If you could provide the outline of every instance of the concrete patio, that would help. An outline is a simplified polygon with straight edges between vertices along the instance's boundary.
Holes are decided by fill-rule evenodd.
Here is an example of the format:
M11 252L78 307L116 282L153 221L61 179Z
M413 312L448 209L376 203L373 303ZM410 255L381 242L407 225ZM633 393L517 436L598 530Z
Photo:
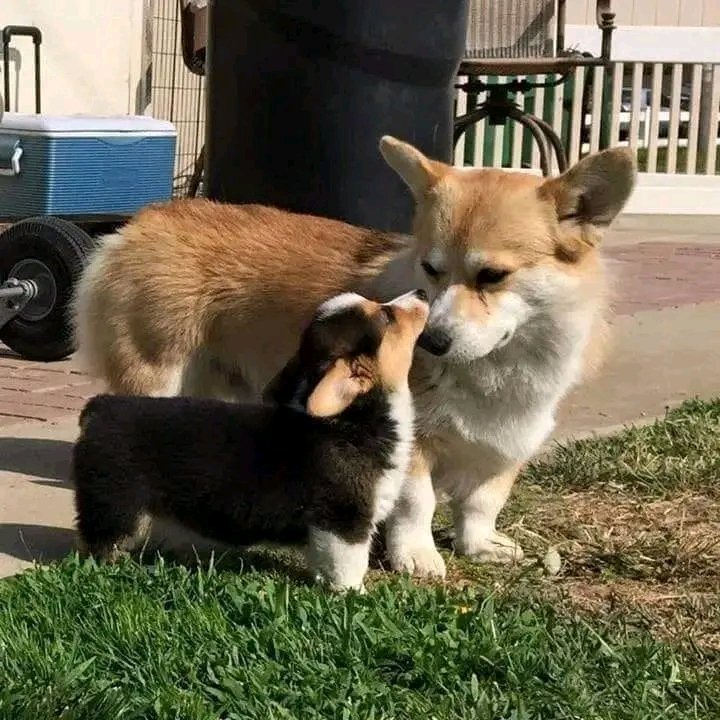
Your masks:
M597 378L573 394L562 408L557 438L607 432L630 422L645 421L663 414L665 409L693 396L711 397L720 394L720 222L717 218L655 217L651 218L624 216L605 241L615 291L614 343L607 364ZM48 365L23 361L7 351L0 353L0 576L11 574L31 565L33 561L58 557L68 551L74 543L72 494L67 481L70 452L77 429L77 415L85 399L100 388L83 375L72 360Z

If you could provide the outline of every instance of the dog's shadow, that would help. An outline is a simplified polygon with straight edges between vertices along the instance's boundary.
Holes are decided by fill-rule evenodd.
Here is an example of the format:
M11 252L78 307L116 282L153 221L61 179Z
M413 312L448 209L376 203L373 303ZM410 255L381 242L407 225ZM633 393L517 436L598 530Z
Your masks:
M288 551L280 551L273 548L253 548L233 550L227 549L213 551L203 548L196 553L183 549L148 547L131 553L134 560L145 566L151 566L157 563L161 554L164 561L188 567L208 567L211 563L219 570L238 573L247 572L261 572L282 575L300 584L309 582L308 573L299 554ZM46 563L61 559L80 548L75 530L68 528L22 523L0 523L0 553L28 562Z
M5 471L19 473L36 478L33 482L55 487L59 484L70 487L69 478L73 443L67 441L39 438L0 437L0 472Z
M0 523L0 553L25 561L47 562L60 559L76 548L76 534L74 530L68 528L24 523Z
M213 564L219 570L238 573L251 572L269 573L287 578L298 584L308 584L311 580L310 575L300 554L292 551L278 551L274 549L260 548L246 548L248 549L226 550L217 552L212 555ZM187 566L200 565L205 567L209 564L211 555L206 552L197 556L194 561L184 555L177 556L170 550L165 556L171 560Z

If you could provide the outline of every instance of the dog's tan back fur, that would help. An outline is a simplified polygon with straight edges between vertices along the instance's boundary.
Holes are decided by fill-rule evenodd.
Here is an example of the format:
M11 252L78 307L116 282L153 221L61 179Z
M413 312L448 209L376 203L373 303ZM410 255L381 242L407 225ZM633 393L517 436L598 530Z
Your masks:
M105 379L114 392L141 394L163 393L168 373L206 342L232 367L232 355L250 344L261 343L270 329L274 337L285 336L292 344L318 304L328 297L358 286L379 272L404 244L403 236L375 232L328 219L289 213L263 206L230 206L201 200L180 200L143 210L122 229L120 236L110 236L83 276L76 295L75 312L78 346L90 371Z

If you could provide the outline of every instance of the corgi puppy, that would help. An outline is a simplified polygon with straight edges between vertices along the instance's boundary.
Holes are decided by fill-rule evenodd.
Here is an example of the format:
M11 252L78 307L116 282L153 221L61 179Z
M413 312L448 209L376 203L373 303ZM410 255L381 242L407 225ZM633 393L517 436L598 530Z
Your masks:
M303 326L319 303L336 293L353 290L382 302L414 287L424 287L431 301L429 320L419 342L409 382L416 403L418 440L406 483L386 525L389 560L393 568L421 575L443 575L445 563L434 546L431 525L437 495L449 497L454 517L456 551L479 560L510 561L523 557L519 545L496 529L496 519L508 497L518 471L551 434L559 401L600 361L607 330L606 276L600 251L603 232L621 210L635 185L635 161L629 150L616 148L587 156L559 177L548 178L494 169L458 169L433 160L404 142L385 136L379 148L388 163L406 183L417 204L413 237L385 234L334 221L257 206L229 206L202 200L182 200L144 210L100 246L80 280L75 301L75 322L79 348L94 376L104 378L111 392L130 394L188 394L240 399L256 397L292 354Z
M143 543L154 519L172 522L206 538L237 547L266 542L289 544L306 543L309 570L335 589L362 588L373 531L392 510L407 472L413 440L414 414L408 379L415 344L429 312L424 291L418 289L383 305L354 294L342 294L323 303L301 338L299 350L265 392L268 399L278 398L305 408L308 412L285 405L238 404L206 399L97 396L88 402L81 416L81 435L74 449L72 471L76 493L77 525L83 546L93 555L110 559Z

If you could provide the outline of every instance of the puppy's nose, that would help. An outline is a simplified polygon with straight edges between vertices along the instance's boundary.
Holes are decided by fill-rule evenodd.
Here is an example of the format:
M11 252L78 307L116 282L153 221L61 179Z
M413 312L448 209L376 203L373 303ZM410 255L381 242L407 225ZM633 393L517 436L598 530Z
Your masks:
M413 291L414 297L424 302L428 302L428 296L426 292L422 289L416 289Z
M449 350L452 344L452 339L449 333L441 329L426 329L421 334L418 340L418 344L420 347L436 356L441 356L446 354Z

